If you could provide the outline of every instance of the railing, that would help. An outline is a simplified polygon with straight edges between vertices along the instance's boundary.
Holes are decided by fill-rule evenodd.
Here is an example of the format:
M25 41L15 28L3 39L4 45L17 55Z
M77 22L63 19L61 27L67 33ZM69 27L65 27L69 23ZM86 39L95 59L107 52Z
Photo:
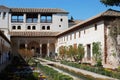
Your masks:
M23 19L12 19L11 22L14 23L23 23Z
M52 23L52 20L47 20L41 19L40 22L43 23Z

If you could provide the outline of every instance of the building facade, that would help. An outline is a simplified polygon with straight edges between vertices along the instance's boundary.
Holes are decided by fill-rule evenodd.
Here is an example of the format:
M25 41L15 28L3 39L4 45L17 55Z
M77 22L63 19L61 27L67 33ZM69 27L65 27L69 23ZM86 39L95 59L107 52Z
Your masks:
M12 49L13 53L17 54L19 49L25 48L26 49L33 50L36 56L38 54L42 56L42 57L49 56L50 53L59 53L59 48L62 46L71 46L69 45L76 46L77 46L82 43L85 49L85 53L83 61L88 63L92 63L93 62L92 57L93 59L92 43L95 42L99 42L101 43L102 61L102 62L105 67L111 65L111 66L116 68L119 65L120 61L119 57L117 57L116 64L112 64L115 62L111 62L110 59L112 53L110 53L113 49L113 47L109 48L111 47L108 48L109 44L108 40L109 32L110 22L114 21L116 18L120 18L120 12L118 11L112 10L108 10L89 19L81 22L77 24L72 26L73 27L68 27L68 12L64 10L60 9L48 8L9 8L4 6L0 6L0 22L3 24L0 24L1 31L2 30L4 30L6 35L10 36L10 37L12 44ZM120 53L119 50L116 54ZM116 60L116 57L114 57L111 59L115 58Z
M2 22L2 24L0 24L1 27L2 25L1 29L5 31L5 33L9 34L12 42L12 49L13 53L18 53L18 50L22 48L31 49L33 50L35 54L38 53L44 57L50 53L51 52L55 53L55 49L57 41L56 35L60 32L68 28L68 16L67 18L68 12L65 11L61 9L53 8L19 8L9 8L4 6L0 6L0 10L1 18L0 22ZM5 28L2 28L3 27Z
M0 31L0 73L1 71L1 70L5 68L8 64L9 60L10 62L11 55L10 50L11 52L10 42L7 37L6 37L2 31Z

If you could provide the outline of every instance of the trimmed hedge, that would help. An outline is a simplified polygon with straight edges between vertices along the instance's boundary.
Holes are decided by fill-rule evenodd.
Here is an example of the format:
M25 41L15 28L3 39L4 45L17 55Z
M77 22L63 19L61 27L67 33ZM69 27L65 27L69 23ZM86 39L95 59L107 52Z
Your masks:
M67 75L65 75L61 73L60 73L57 71L47 66L42 66L44 65L39 64L40 69L47 75L50 77L54 80L73 80L73 78Z
M61 63L66 65L78 68L86 70L100 74L104 75L115 78L120 79L120 71L115 71L108 69L106 69L102 67L96 67L88 65L75 63L74 62L62 61L61 62Z

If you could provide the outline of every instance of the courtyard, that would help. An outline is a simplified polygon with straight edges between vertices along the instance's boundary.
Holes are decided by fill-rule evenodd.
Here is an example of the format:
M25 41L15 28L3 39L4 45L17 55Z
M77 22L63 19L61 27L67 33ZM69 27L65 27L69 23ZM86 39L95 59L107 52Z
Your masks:
M103 69L99 67L91 67L91 65L86 64L82 64L82 65L78 63L74 62L64 61L63 60L58 62L58 60L51 58L52 59L48 58L44 59L39 57L31 58L31 59L28 63L21 57L16 57L12 60L12 64L8 65L0 74L1 74L0 76L0 80L9 80L7 79L12 80L65 80L63 79L68 80L119 80L120 78L119 71L115 71L110 69L104 69L103 67ZM39 78L41 77L42 79Z

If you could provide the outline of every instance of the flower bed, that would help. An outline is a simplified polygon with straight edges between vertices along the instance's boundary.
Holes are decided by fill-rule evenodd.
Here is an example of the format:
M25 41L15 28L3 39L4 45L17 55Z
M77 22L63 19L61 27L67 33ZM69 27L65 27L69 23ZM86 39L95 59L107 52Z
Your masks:
M11 63L13 64L8 65L0 74L0 80L2 79L3 80L38 80L38 74L36 73L29 72L31 73L26 72L26 70L31 71L29 68L28 70L29 66L22 58L15 56L17 57L14 57Z

